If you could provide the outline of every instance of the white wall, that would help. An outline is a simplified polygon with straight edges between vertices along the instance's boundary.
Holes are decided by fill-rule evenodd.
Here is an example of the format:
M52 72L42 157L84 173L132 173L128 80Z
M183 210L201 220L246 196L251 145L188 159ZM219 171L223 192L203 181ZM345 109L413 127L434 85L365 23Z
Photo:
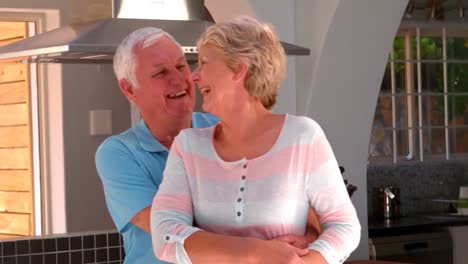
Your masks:
M358 190L354 195L352 200L357 210L362 227L361 243L350 259L368 259L367 204L366 171L370 133L378 94L386 63L393 39L400 22L408 0L334 0L296 0L296 42L309 44L313 55L309 58L298 58L297 85L298 113L312 117L321 124L333 148L338 162L346 168L345 176L351 184L358 186Z
M294 43L295 41L295 5L294 1L274 0L251 0L250 2L254 10L257 18L272 23L283 41ZM288 56L287 71L287 76L280 90L277 103L274 108L273 111L277 113L285 113L296 114L296 99L295 56Z

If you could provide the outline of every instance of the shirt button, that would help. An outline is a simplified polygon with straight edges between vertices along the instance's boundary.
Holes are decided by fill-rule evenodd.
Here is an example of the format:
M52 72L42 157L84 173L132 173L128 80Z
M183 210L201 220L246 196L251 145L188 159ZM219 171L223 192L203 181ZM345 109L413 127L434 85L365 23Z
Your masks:
M237 201L238 202L240 203L242 200L241 198L238 198Z
M241 216L241 212L237 212L237 216Z
M244 187L241 187L240 190L242 193L244 191Z
M244 174L242 177L242 180L245 180L246 178L246 176Z
M247 164L244 164L243 167L244 169L247 168Z
M167 236L164 238L168 241L171 239L169 238L171 237Z

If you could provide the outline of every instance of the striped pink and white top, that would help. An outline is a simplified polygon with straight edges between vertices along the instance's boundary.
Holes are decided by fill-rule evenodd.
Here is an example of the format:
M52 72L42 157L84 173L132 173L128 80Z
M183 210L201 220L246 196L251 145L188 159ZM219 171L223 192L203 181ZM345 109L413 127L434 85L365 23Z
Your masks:
M232 162L225 162L217 155L212 142L215 126L204 128L183 130L175 140L170 151L162 183L152 205L151 224L153 246L156 256L163 260L176 263L191 263L183 245L185 239L200 229L210 232L236 236L249 236L264 239L270 239L289 234L304 235L309 208L313 206L319 215L324 231L309 247L320 252L329 263L342 263L357 246L360 239L360 225L354 208L347 193L339 168L331 148L320 126L310 118L287 115L282 130L272 149L260 157ZM194 218L199 228L193 226Z

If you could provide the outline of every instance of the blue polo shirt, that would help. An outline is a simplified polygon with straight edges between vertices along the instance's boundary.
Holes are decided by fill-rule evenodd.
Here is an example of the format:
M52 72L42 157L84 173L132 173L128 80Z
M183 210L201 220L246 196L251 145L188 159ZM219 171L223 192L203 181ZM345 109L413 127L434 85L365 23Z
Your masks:
M150 206L162 180L162 176L168 155L168 149L156 140L142 120L139 124L118 135L107 138L99 147L96 153L96 167L103 184L106 203L111 216L117 228L123 237L126 256L124 263L128 264L167 263L157 259L154 255L152 245L151 236L142 229L134 225L130 222L133 217L144 208ZM193 113L192 122L193 127L208 127L218 122L217 118L211 114L201 113Z

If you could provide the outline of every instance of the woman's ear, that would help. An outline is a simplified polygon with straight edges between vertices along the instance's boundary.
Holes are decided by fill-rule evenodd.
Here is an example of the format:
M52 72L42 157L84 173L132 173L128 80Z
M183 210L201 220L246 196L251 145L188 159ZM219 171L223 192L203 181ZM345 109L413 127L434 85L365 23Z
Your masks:
M237 70L236 70L233 78L235 82L243 82L246 77L248 69L249 69L248 65L246 63L240 62L242 63L239 63Z
M125 78L124 78L119 81L119 85L121 90L128 99L130 102L135 103L135 91L136 87L135 87Z

